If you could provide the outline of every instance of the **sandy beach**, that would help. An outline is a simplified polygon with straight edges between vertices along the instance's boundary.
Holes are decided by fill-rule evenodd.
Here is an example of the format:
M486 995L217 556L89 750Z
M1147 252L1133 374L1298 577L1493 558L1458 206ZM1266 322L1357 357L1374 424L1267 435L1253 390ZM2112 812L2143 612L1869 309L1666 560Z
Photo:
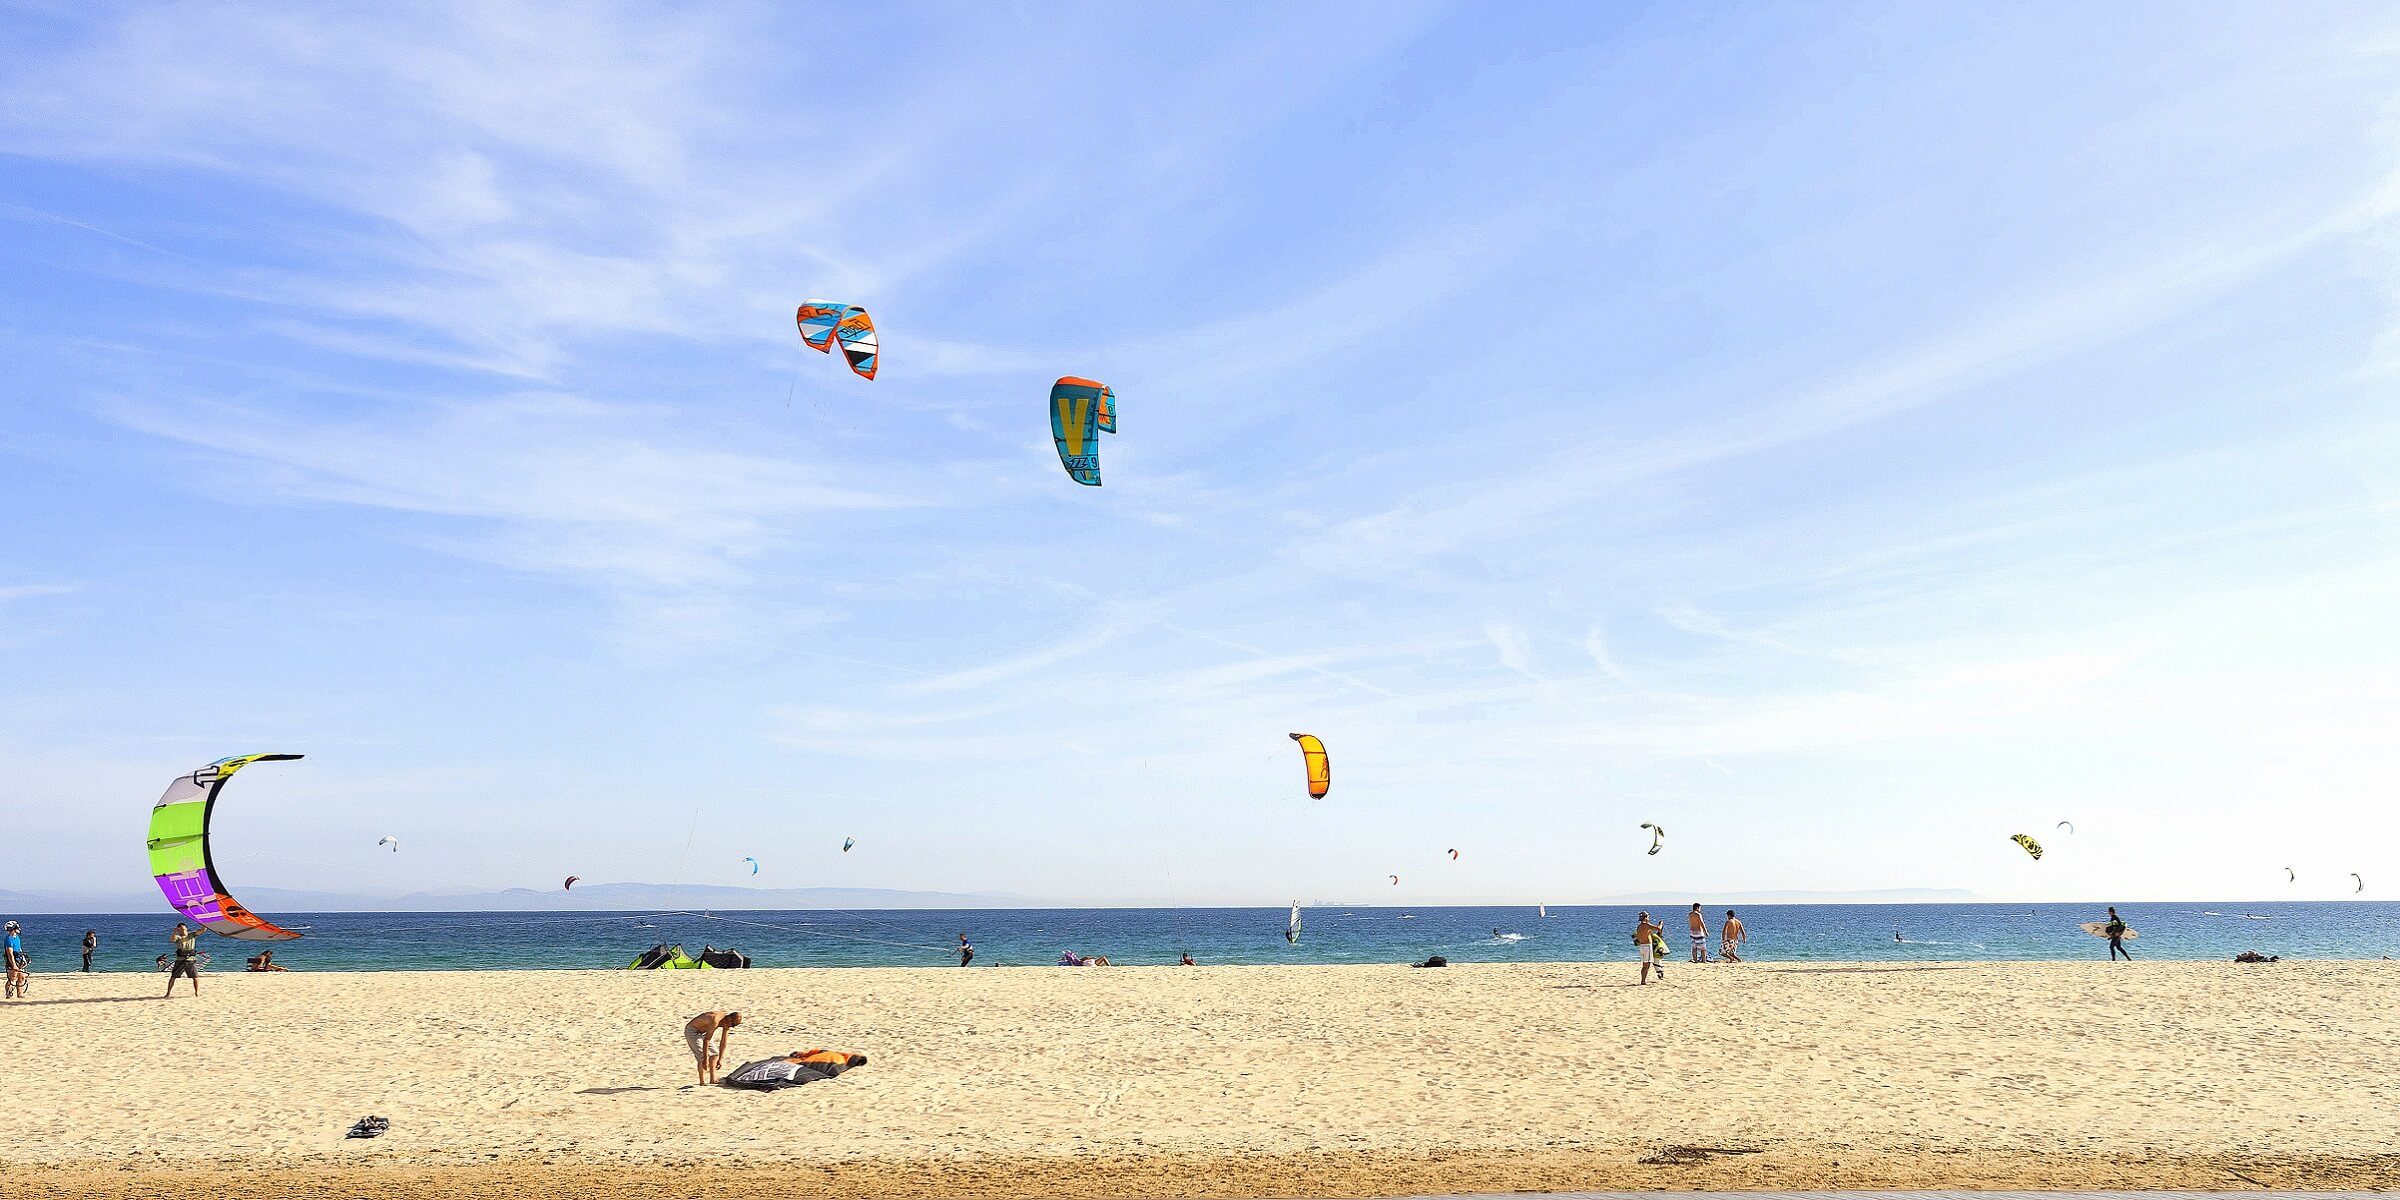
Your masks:
M1745 965L1674 969L1671 984L1633 988L1630 966L1326 967L211 975L202 999L156 1000L157 975L37 976L35 1000L0 1006L13 1045L0 1107L13 1196L187 1195L240 1178L242 1195L301 1195L370 1185L381 1195L654 1195L661 1182L766 1195L916 1196L1367 1195L1578 1188L1913 1187L2351 1187L2400 1185L2400 964ZM729 1062L822 1045L863 1051L871 1063L836 1080L774 1095L696 1086L677 1032L684 1017L710 1007L745 1011ZM345 1142L343 1129L367 1113L391 1118L388 1137Z

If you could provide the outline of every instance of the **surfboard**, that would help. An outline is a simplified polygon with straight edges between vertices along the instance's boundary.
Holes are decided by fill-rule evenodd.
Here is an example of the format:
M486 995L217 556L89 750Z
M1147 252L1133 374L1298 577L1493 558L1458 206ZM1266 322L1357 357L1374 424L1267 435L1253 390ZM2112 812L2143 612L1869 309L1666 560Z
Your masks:
M2080 927L2085 933L2098 937L2107 938L2107 923L2103 921L2084 922ZM2137 931L2127 927L2122 936L2124 940L2137 940L2139 935Z

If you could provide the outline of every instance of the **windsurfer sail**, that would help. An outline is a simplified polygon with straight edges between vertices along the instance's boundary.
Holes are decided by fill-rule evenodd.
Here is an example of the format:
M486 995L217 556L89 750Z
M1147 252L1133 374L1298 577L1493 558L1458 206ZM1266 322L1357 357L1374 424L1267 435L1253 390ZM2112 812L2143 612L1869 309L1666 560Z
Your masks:
M1287 928L1285 935L1288 944L1297 944L1302 930L1302 916L1300 907L1295 901L1290 909Z

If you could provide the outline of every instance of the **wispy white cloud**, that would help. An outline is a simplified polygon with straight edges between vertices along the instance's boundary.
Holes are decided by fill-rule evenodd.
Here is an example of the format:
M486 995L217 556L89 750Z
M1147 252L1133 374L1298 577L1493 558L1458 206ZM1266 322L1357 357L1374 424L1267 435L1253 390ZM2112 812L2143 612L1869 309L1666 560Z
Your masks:
M246 461L244 470L207 477L204 485L236 498L270 502L308 501L464 519L470 526L445 540L447 547L523 569L583 577L619 586L670 587L724 584L737 577L740 562L789 536L804 518L915 503L878 492L838 468L723 448L674 435L654 414L558 394L529 393L471 403L434 403L340 421L275 414L226 405L172 408L123 402L110 413L127 427Z

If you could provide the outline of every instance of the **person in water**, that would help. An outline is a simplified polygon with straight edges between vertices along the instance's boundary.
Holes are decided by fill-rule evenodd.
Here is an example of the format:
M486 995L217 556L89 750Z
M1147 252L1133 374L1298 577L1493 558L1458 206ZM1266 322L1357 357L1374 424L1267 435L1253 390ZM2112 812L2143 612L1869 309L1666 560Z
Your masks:
M1187 950L1181 953L1179 966L1192 966L1196 965L1193 958Z
M1296 944L1298 935L1298 931L1287 928L1283 934L1288 944Z
M1645 911L1638 914L1637 925L1633 935L1640 967L1638 984L1646 985L1653 970L1657 971L1660 981L1664 982L1663 962L1659 962L1657 950L1662 927L1653 922L1649 914Z
M1746 930L1733 910L1727 909L1720 932L1720 957L1723 961L1735 963L1743 961L1739 953L1746 941Z
M179 978L190 978L192 986L192 994L196 998L198 994L198 960L197 937L187 924L178 922L170 935L174 958L168 986L163 998L171 998L175 981Z
M1707 940L1707 928L1701 904L1695 901L1691 907L1687 920L1691 942L1691 962L1696 963L1706 963L1708 959L1706 944Z
M958 936L958 943L959 965L964 968L970 964L974 955L974 950L965 933L961 932Z
M699 1083L714 1083L719 1072L731 1028L739 1026L743 1019L739 1012L710 1011L699 1014L687 1021L684 1037L688 1048L696 1059Z
M2109 961L2113 962L2121 954L2126 961L2131 961L2133 957L2123 944L2123 940L2128 930L2128 925L2113 906L2108 906L2104 932L2108 940L2110 953Z
M82 959L81 972L90 974L92 958L99 944L99 940L96 930L87 930L82 940Z

